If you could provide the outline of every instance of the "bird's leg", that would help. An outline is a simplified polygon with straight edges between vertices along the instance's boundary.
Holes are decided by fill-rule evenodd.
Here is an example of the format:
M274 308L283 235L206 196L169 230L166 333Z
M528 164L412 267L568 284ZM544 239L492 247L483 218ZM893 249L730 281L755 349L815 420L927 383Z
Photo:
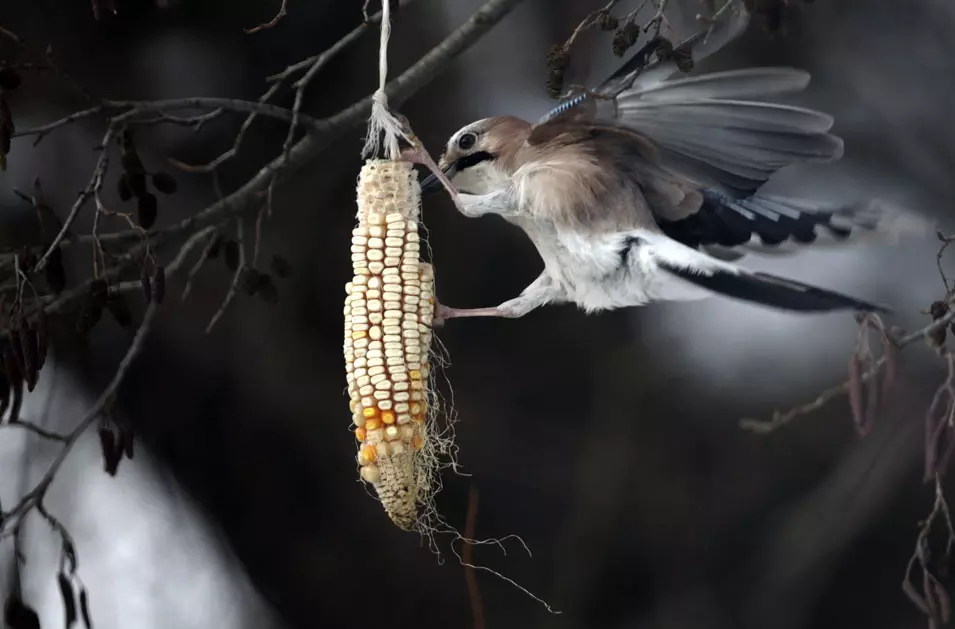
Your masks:
M562 288L547 274L543 273L518 296L493 307L466 309L451 308L439 303L436 304L433 326L437 327L442 325L447 319L466 317L486 317L519 318L548 303L565 300L565 295Z

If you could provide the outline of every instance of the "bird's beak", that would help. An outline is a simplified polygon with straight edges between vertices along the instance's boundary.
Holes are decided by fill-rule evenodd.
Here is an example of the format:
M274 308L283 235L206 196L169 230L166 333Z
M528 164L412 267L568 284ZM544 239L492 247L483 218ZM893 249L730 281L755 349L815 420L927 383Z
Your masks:
M440 182L435 174L431 173L424 179L420 183L422 194L427 194L436 191L442 187ZM453 162L447 165L443 157L438 161L438 166L450 180L458 171L457 162Z

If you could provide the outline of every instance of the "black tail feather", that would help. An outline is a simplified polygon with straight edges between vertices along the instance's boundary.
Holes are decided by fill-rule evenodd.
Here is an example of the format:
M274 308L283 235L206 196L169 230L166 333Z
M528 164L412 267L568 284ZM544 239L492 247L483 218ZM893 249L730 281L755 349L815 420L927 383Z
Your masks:
M725 296L783 310L803 312L826 312L844 310L887 313L892 311L888 308L860 300L846 295L765 273L741 271L737 274L724 271L717 271L710 275L703 275L689 270L671 266L664 266L665 270L684 280L706 289Z

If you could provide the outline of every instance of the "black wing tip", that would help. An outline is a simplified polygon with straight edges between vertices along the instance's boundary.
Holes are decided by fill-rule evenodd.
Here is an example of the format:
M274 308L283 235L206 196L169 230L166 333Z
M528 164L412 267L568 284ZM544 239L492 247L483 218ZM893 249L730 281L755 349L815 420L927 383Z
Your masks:
M707 276L677 267L666 265L664 269L682 279L718 294L748 302L791 312L818 313L841 311L851 311L860 313L892 314L892 309L882 305L872 303L840 293L765 273L715 271Z

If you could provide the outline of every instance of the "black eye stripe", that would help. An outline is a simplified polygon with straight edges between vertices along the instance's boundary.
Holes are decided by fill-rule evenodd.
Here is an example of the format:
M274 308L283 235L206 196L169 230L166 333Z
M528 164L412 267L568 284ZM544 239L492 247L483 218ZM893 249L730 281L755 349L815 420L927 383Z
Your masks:
M484 161L492 160L495 157L491 154L484 151L481 151L468 155L462 157L456 161L456 166L459 171L476 165Z

